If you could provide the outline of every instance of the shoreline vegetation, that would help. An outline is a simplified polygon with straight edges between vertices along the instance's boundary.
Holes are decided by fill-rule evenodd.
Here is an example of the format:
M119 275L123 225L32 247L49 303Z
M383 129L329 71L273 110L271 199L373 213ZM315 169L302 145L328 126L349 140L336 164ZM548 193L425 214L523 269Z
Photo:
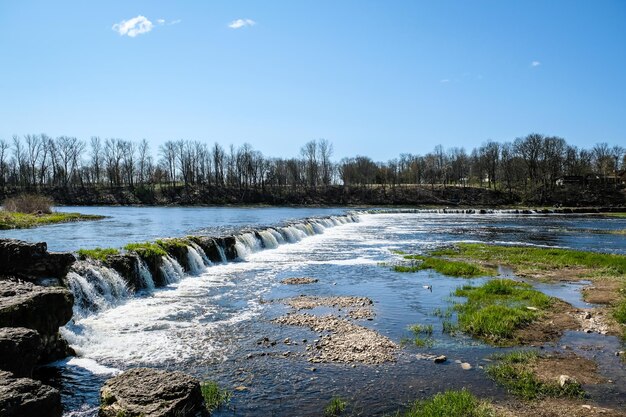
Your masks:
M99 220L106 216L94 215L89 215L78 213L52 212L53 200L46 196L38 194L21 194L15 197L4 199L2 208L0 208L0 230L19 229L30 228L38 226L62 223L90 220Z

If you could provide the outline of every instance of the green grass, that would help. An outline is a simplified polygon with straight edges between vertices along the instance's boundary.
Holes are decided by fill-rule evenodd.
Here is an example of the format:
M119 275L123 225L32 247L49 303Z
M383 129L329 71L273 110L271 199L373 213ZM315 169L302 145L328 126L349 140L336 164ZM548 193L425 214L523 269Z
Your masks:
M490 405L480 400L464 389L460 391L447 391L443 393L439 393L427 400L417 401L410 406L406 411L397 414L397 417L491 417L496 415Z
M167 252L159 245L155 243L147 242L141 243L131 243L124 246L124 249L130 252L134 252L143 258L149 258L154 257L167 256Z
M435 257L418 255L403 255L404 259L411 261L411 264L406 264L394 265L393 269L397 272L415 272L426 269L432 269L441 274L450 276L470 278L472 277L493 275L494 272L476 265L465 262L449 260Z
M408 329L417 335L419 334L423 334L432 335L433 331L433 325L432 325L413 324L415 325L412 325L408 326Z
M119 254L119 250L114 248L98 248L92 249L80 249L78 252L79 257L82 261L88 258L97 260L101 261L105 261L107 256L111 255L115 255Z
M337 417L341 415L346 409L347 405L346 401L340 397L333 397L324 410L324 417Z
M621 218L626 218L626 212L616 212L614 213L604 213L604 216L614 217Z
M626 299L622 299L617 305L613 311L613 315L616 321L621 324L626 324Z
M542 310L549 308L553 304L553 299L540 292L535 290L528 284L506 279L490 280L480 287L464 286L455 291L455 296L467 297L467 302L454 306L458 311L458 324L460 329L473 336L481 338L492 344L501 345L511 344L516 330L536 320L540 315ZM537 308L537 312L526 307Z
M212 381L206 381L201 384L201 390L205 403L206 407L209 412L216 410L225 405L230 401L231 395L229 391L220 388L218 384Z
M531 366L537 361L538 356L535 352L529 351L519 351L497 356L499 363L487 367L486 370L487 375L499 384L507 388L509 392L526 400L530 400L548 397L562 397L581 398L585 395L582 387L577 383L568 384L562 387L556 382L550 383L539 381L531 370Z
M94 215L88 215L77 213L73 213L55 212L47 214L34 214L14 212L8 212L0 209L0 230L17 229L29 228L46 225L89 220L98 220L104 218L104 216Z
M189 240L182 238L171 238L167 239L162 239L156 240L156 244L163 248L164 250L169 251L173 249L186 249L189 244Z
M498 264L510 265L518 272L536 273L566 268L581 267L594 270L593 275L600 276L626 277L626 255L600 253L567 249L518 246L502 246L474 243L461 243L451 248L446 248L435 251L432 255L459 258Z

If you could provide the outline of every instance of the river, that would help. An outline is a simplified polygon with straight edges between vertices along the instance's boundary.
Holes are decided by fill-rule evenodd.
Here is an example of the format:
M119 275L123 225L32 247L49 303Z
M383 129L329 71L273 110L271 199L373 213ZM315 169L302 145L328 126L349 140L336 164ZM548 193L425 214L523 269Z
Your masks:
M441 332L443 319L434 312L455 302L450 294L459 285L480 283L484 278L468 280L443 276L433 271L400 274L381 264L399 260L393 251L420 252L456 242L481 242L565 247L605 252L626 253L626 236L605 231L626 229L626 219L581 215L518 215L498 211L488 214L440 213L358 213L352 221L325 226L270 250L251 246L240 249L240 261L213 265L181 278L164 288L125 297L97 311L79 311L62 332L76 350L79 356L43 369L41 374L61 390L67 417L94 416L97 412L99 386L110 376L129 367L148 366L186 371L202 379L213 380L234 391L230 405L214 415L295 415L321 415L324 405L336 394L349 400L359 415L378 415L392 412L410 401L445 389L467 387L480 396L500 397L505 394L478 369L495 349L464 336L450 336ZM50 249L75 251L80 248L120 247L129 242L195 234L215 235L288 223L305 218L345 215L346 209L240 208L68 207L61 210L110 215L102 221L50 226L35 229L0 232L0 236L47 242ZM397 342L410 335L406 327L415 322L434 326L433 345L424 349L409 345L401 350L395 363L373 366L362 365L314 364L307 362L303 343L287 345L281 342L286 338L297 341L317 339L320 335L302 328L278 326L270 320L290 311L278 299L301 295L350 295L370 297L374 302L375 318L358 322ZM617 338L576 332L564 335L568 345L583 356L590 345L619 350L621 342ZM591 391L593 399L607 405L626 407L626 386L602 384ZM544 285L542 290L577 305L582 305L578 285ZM626 375L612 354L599 358L605 362L602 368L614 380L626 381ZM307 286L286 286L279 282L286 277L312 276L320 281ZM415 357L421 353L445 353L451 361L445 366ZM453 362L457 359L473 364L474 370L464 371ZM257 343L265 337L278 343L268 348Z

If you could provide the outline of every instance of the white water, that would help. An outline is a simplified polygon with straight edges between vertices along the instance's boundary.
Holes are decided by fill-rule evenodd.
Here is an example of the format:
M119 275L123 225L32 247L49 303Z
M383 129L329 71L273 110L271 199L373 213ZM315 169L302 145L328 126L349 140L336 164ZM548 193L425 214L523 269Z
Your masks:
M159 267L164 277L166 284L172 284L177 282L185 276L184 271L180 264L173 258L168 255L162 258L162 265Z
M203 253L200 248L196 249L197 248L192 245L187 246L187 258L190 269L191 274L196 275L200 274L206 267L205 262L199 252L198 249Z
M137 255L138 274L140 278L144 285L144 289L148 292L152 292L154 290L155 286L153 278L144 261Z
M75 300L74 307L74 316L85 316L92 312L110 308L129 296L130 292L124 279L114 270L98 264L94 264L83 261L79 261L74 265L72 269L67 275L68 286L74 295Z

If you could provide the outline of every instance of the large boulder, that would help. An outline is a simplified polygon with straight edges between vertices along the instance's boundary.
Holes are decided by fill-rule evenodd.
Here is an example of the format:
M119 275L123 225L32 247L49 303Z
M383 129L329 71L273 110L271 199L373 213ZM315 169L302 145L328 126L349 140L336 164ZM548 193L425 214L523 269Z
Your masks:
M106 381L101 390L101 404L99 413L100 417L115 417L122 415L129 417L195 417L206 416L208 413L206 409L198 380L184 373L159 370L147 368L134 368Z
M0 276L17 276L21 278L31 280L42 277L46 278L48 277L61 278L65 276L73 263L76 259L71 253L51 253L47 251L47 246L46 242L32 243L14 239L0 239Z
M38 381L28 378L16 378L10 372L0 371L0 416L5 417L60 417L62 414L62 407L59 391Z
M34 368L38 361L43 350L42 341L38 333L34 330L21 327L13 328L4 327L0 329L0 369L11 372L17 377L31 377Z
M23 282L0 280L0 327L21 327L36 330L42 339L43 350L39 361L44 362L52 361L67 356L72 351L61 337L58 331L59 327L64 325L72 318L73 296L69 290L59 287L45 287Z

